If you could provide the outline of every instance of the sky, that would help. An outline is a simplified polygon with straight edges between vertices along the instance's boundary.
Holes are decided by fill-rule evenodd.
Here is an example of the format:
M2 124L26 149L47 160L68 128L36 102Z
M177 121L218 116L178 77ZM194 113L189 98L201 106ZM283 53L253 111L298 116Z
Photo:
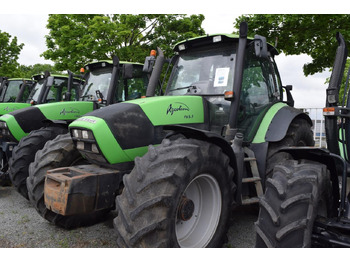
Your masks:
M48 5L48 1L36 0L37 5L33 6L29 1L14 1L0 10L0 30L7 32L13 36L17 36L18 42L25 44L21 52L19 59L19 64L30 65L38 63L54 64L39 55L46 50L45 37L48 33L46 26L48 15L50 13L96 13L100 11L102 13L145 13L149 12L158 13L202 13L205 17L202 27L205 29L206 33L231 33L233 30L233 25L235 18L244 13L265 13L278 13L283 10L273 4L263 7L256 6L262 1L249 1L250 7L237 7L232 3L236 1L226 1L218 0L211 6L206 5L196 6L188 5L188 1L179 0L173 3L170 9L159 5L164 2L153 1L151 6L144 6L144 2L141 4L135 4L133 8L124 6L124 7L115 6L111 9L106 9L106 6L102 4L104 0L99 1L100 5L95 5L92 9L88 7L81 8L79 4L64 0L61 0L59 6ZM305 77L302 70L304 64L311 61L311 58L306 55L292 56L287 56L280 54L276 59L283 85L293 85L293 89L292 94L295 101L295 107L300 108L322 108L325 103L325 91L327 87L325 83L326 79L331 76L329 70L311 76ZM315 13L314 9L305 4L300 1L303 5L302 13ZM41 4L45 8L38 9ZM298 3L300 0L295 0L294 3ZM321 8L320 12L327 11ZM285 9L290 11L288 5ZM109 5L114 2L108 1Z

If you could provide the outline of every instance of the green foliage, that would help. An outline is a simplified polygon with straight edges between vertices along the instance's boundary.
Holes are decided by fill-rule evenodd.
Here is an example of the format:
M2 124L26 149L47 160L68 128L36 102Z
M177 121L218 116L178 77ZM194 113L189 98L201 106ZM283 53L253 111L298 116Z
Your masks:
M23 43L19 44L17 42L17 37L13 37L11 40L11 35L7 33L0 30L0 76L15 77L16 77L16 71L19 64L17 62L19 54L22 49L24 45Z
M127 61L139 62L143 63L145 56L148 56L151 49L161 48L167 56L172 56L172 48L175 43L184 39L204 34L201 24L204 19L204 15L193 15L189 16L183 15L151 14L140 15L122 14L109 15L97 14L54 14L49 16L47 27L50 31L46 38L47 49L42 56L55 62L55 67L59 70L68 70L76 71L81 67L95 59L100 60L107 59L111 59L114 53L122 60Z
M306 15L292 14L282 15L274 14L264 15L261 14L257 15L244 15L236 19L236 29L241 21L246 21L248 25L250 37L256 34L262 35L267 37L268 42L273 43L277 42L277 48L281 50L287 55L307 54L312 57L312 62L304 65L303 69L306 76L314 73L321 72L325 69L333 66L337 44L335 36L336 32L340 32L347 41L348 46L350 46L350 15L342 14L333 15L319 14Z
M34 75L40 74L44 74L46 70L47 71L48 71L52 74L62 74L62 72L61 71L57 71L52 65L48 64L36 64L34 65L30 65L28 66L24 65L20 65L18 68L16 75L16 77L25 78L30 78Z

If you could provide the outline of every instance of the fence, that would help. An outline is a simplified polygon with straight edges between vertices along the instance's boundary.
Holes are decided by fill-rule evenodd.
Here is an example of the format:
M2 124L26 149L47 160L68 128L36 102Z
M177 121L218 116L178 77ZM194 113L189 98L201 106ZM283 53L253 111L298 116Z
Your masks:
M327 147L326 143L325 126L323 112L323 108L301 108L301 110L309 115L312 121L313 125L312 129L314 134L315 146L318 147Z

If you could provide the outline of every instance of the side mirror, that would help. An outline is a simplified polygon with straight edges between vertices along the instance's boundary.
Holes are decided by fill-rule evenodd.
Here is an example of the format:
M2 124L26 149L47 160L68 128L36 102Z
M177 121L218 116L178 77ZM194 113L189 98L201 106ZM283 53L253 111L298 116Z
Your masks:
M124 64L123 67L123 78L126 79L132 79L133 77L133 65L131 64Z
M266 39L265 37L259 35L255 35L254 38L255 53L257 57L262 58L268 58L267 44Z
M45 84L49 87L53 86L54 82L54 77L50 76L49 76L47 80L47 84Z
M156 58L157 57L150 55L152 56L147 56L145 59L144 65L143 68L143 72L146 73L151 73L155 64Z
M281 87L284 88L286 91L287 100L286 102L289 106L293 107L294 105L294 100L291 93L292 89L292 85L289 85Z

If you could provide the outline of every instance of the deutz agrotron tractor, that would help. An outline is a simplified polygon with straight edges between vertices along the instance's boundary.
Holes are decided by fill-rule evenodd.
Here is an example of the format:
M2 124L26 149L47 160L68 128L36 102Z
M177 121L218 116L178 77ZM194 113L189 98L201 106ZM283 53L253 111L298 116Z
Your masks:
M17 188L18 192L28 199L28 193L26 183L29 165L34 159L35 153L44 146L47 141L54 139L57 135L67 133L69 123L87 113L110 104L140 97L145 94L145 90L149 79L149 72L143 73L143 64L126 62L121 62L116 56L112 61L101 61L88 64L84 67L88 71L84 76L84 83L82 89L79 94L79 101L69 101L57 103L51 103L33 106L15 111L9 114L3 115L0 119L0 126L3 136L3 140L12 145L12 156L8 157L9 161L9 167L8 171L12 184ZM79 77L69 72L70 83L67 85L71 87L73 77ZM67 91L64 96L72 96L71 92Z
M48 71L43 75L41 74L32 76L33 81L24 80L8 80L9 82L4 91L3 98L10 92L10 88L17 89L18 87L13 85L13 81L17 81L21 85L16 101L24 101L22 102L4 102L0 104L0 115L8 114L9 113L22 108L26 108L32 105L62 101L63 99L75 100L78 98L81 79L74 79L72 84L73 86L71 91L74 95L70 97L66 96L65 95L68 90L68 76L60 75L51 75ZM2 138L7 134L3 131L0 135L0 156L1 162L0 181L0 185L5 186L11 184L8 174L8 161L12 154L12 150L16 143L7 141L6 138ZM21 97L21 99L17 98Z
M61 135L50 141L36 154L34 162L30 164L27 183L30 200L42 216L56 225L69 228L95 221L115 207L118 214L114 221L119 247L219 247L224 243L230 216L234 207L258 202L265 186L266 177L271 176L273 165L285 160L285 153L275 153L283 146L310 146L314 144L311 128L312 122L307 115L292 107L291 86L283 86L273 57L279 53L261 36L247 38L247 24L242 22L239 35L216 34L190 39L177 44L174 49L177 53L171 60L172 70L164 96L143 98L112 105L87 114L69 125L69 134ZM283 87L287 93L287 101L283 102Z
M350 154L350 94L348 90L350 71L348 73L342 103L339 102L339 93L348 52L344 39L340 33L337 33L338 47L332 73L326 95L326 105L324 109L327 149L309 148L289 148L282 150L290 155L290 160L277 164L272 175L266 182L266 192L260 203L260 210L256 228L257 234L256 247L350 247L350 196L349 192L350 162L349 158Z

